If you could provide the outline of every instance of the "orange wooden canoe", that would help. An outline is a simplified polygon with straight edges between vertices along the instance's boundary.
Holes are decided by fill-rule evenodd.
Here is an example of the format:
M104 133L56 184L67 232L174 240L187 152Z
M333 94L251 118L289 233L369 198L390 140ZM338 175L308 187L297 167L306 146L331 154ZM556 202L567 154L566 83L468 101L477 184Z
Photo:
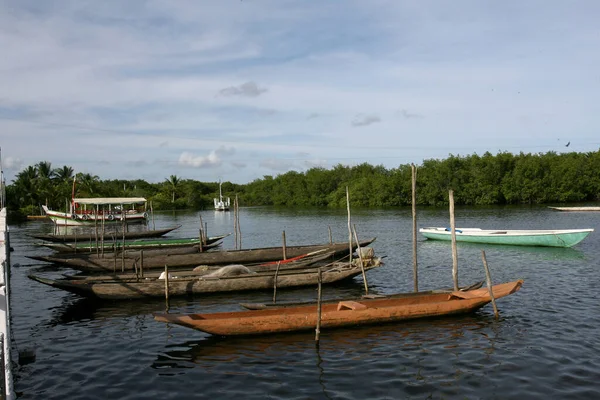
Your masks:
M474 312L491 301L488 288L483 288L470 291L459 291L448 293L432 294L403 298L366 299L353 301L341 301L336 304L322 304L321 329L333 328L347 326L386 323L421 318L444 316ZM202 314L174 314L154 313L155 320L167 323L173 323L212 334L225 336L263 334L298 331L315 329L317 322L317 308L316 303L312 305L274 309ZM523 284L523 279L492 286L495 300L517 292Z

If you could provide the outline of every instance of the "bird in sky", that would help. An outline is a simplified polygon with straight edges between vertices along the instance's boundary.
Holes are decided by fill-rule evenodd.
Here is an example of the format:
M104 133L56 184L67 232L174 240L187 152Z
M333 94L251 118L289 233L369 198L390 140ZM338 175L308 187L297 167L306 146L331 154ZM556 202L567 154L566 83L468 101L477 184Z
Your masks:
M570 145L570 141L564 146L567 147Z

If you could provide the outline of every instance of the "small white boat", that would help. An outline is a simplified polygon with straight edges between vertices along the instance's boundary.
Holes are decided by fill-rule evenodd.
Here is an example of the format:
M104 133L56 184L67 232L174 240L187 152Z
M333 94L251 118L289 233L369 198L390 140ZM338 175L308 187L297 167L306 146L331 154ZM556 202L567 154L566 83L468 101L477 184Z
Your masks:
M580 242L588 236L594 229L545 230L485 230L477 228L456 228L456 241L478 243L513 245L536 246L565 247L570 247ZM438 227L420 228L420 231L427 239L451 241L451 232L450 228Z
M148 218L148 214L146 210L147 199L143 198L133 197L117 198L112 197L108 198L73 198L69 208L69 212L63 212L51 210L44 204L42 207L47 217L51 219L57 226L93 226L97 223L104 223L108 224L121 223L145 223Z
M549 208L557 211L582 212L600 212L600 207L594 206L584 206L580 207L549 207Z
M214 206L216 211L228 211L230 208L230 199L229 197L225 198L222 196L221 184L222 185L221 181L219 181L219 198L214 198Z

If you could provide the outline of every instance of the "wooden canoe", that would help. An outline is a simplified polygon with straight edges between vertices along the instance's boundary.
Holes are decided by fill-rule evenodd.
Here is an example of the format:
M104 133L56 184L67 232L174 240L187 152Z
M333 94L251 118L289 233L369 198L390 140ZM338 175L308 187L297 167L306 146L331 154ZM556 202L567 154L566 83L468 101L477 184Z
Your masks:
M165 290L166 284L164 279L131 279L99 281L73 280L53 280L29 274L30 279L64 290L84 296L110 300L129 299L134 299L165 296ZM219 272L207 271L198 275L181 277L171 276L168 280L168 297L223 292L268 289L273 289L275 281L275 271L253 272L229 276L220 276ZM277 289L282 288L312 285L316 285L318 278L318 269L314 268L279 271L277 275ZM353 261L353 265L346 263L337 263L322 269L322 283L330 283L353 277L363 272L359 264ZM375 262L364 267L366 271L376 267L380 264Z
M54 242L74 242L86 240L89 241L91 236L94 241L96 236L94 229L85 234L40 234L28 235L36 239ZM125 232L125 239L127 240L131 239L154 238L165 235L181 227L180 225L174 227L155 230L133 231ZM123 239L123 233L118 231L110 231L112 232L105 231L104 236L104 241L112 240L114 236L118 239ZM101 238L103 236L100 232L97 237Z
M594 229L540 230L486 230L478 228L455 228L457 242L463 242L506 245L533 246L562 247L571 247L578 243L587 237ZM451 232L449 228L439 227L420 228L420 233L428 239L451 241Z
M283 247L271 247L269 248L261 248L241 250L233 250L213 251L191 254L159 255L147 257L144 252L143 270L156 269L164 269L166 264L171 268L193 268L200 265L220 265L258 263L263 262L282 260ZM58 264L77 270L91 272L111 272L117 269L132 271L141 263L139 252L135 252L126 256L123 263L111 257L105 257L94 255L83 255L71 258L52 256L26 256L31 259ZM325 250L333 253L333 257L341 257L349 254L349 243L336 243L332 244L308 245L286 247L286 258L291 258L319 250ZM372 238L360 242L360 247L366 247L376 239ZM358 247L353 242L353 251Z
M336 304L322 304L320 330L348 326L388 323L421 318L439 317L474 312L489 303L491 298L487 287L471 291L431 294L402 298L390 298L354 301L341 301ZM224 336L266 334L307 330L314 330L317 323L317 305L313 305L276 309L198 314L176 314L154 313L155 320L180 325L212 334ZM495 299L502 298L518 291L522 285L522 279L492 286Z
M341 301L360 301L368 299L392 299L414 297L432 294L447 293L451 293L455 290L452 288L446 288L442 289L436 289L427 291L413 292L405 292L386 295L378 295L374 294L364 295L359 298L343 298L323 300L323 304L338 303ZM303 306L315 305L315 301L304 301L306 302L268 303L240 303L240 306L249 310L258 310L284 308ZM483 286L483 280L470 285L458 288L461 291L467 291L479 289Z
M333 253L320 250L315 252L309 253L289 259L274 262L243 264L250 270L256 272L264 272L280 270L301 269L318 264L323 267L323 262L331 260ZM159 270L155 269L148 271L133 273L115 273L106 275L98 274L85 275L80 273L76 275L64 274L65 278L73 280L97 281L116 280L123 280L145 278L156 279L164 272ZM184 277L195 276L220 269L223 265L203 265L193 269L187 268L179 269L169 268L169 272L180 277Z
M127 250L168 249L184 247L198 247L200 240L197 236L194 238L158 238L131 240L127 240L123 243L117 239L114 243L112 240L97 244L86 241L75 243L58 243L54 242L48 243L40 243L40 245L51 249L60 253L86 253L95 252L97 248L101 250L112 252L115 249L120 252L123 248ZM230 235L230 234L215 236L207 238L204 249L210 248L208 246L221 240Z

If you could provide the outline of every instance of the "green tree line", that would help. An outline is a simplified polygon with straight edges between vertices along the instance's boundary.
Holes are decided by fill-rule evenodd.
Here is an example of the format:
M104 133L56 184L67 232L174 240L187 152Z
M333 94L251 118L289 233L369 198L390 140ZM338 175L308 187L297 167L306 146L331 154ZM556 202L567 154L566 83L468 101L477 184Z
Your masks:
M448 190L453 188L456 205L488 205L564 203L600 200L600 151L584 153L507 153L462 156L450 154L446 159L427 159L417 166L417 204L428 206L440 206L448 203ZM223 181L223 195L234 198L237 194L240 205L251 206L267 205L290 206L346 207L346 186L350 192L351 205L358 207L395 207L411 205L411 164L406 164L390 169L364 163L356 166L337 165L330 169L312 168L303 173L292 171L275 176L267 176L242 185ZM76 174L75 197L118 197L141 196L152 202L154 209L210 209L219 191L219 182L201 182L172 175L159 183L149 183L143 180L101 180L98 176L87 174ZM45 204L52 209L64 209L71 196L74 175L72 167L53 168L50 162L42 161L19 172L14 181L6 187L8 208L24 214L39 214L40 205Z

